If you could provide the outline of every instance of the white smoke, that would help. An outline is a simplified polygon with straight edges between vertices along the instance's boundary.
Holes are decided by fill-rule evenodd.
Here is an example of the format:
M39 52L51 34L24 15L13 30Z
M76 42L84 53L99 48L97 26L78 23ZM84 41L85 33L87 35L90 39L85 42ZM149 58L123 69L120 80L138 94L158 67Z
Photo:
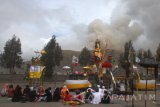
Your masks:
M143 30L141 26L137 22L133 22L130 17L126 16L124 17L122 17L113 21L109 24L105 23L101 20L97 19L90 23L90 25L88 27L88 46L92 49L93 49L95 40L98 39L101 41L101 45L103 48L106 44L107 42L107 47L111 49L120 50L123 48L124 44L130 40L134 41L133 42L139 38L143 33Z

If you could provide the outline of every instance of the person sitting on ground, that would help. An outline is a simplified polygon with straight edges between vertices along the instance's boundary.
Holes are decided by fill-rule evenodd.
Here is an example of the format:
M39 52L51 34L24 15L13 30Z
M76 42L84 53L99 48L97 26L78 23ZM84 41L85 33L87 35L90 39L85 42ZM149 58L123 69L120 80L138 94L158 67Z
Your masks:
M14 96L14 91L15 93L13 86L14 85L9 85L8 93L8 97L11 98Z
M92 101L90 102L93 104L99 104L101 101L101 95L98 89L94 91L97 91L93 93L93 97L94 96Z
M60 91L59 87L57 87L54 92L53 95L53 101L59 101L60 99Z
M61 98L64 99L66 95L67 90L69 92L68 88L64 85L62 89L61 90Z
M50 87L45 90L46 102L51 102L52 100L52 94L51 87Z
M15 89L14 96L13 94L12 102L18 102L22 100L22 93L21 89L22 89L18 84Z
M33 102L38 100L38 96L34 87L30 87L30 88L29 101L32 102Z
M109 93L105 90L104 93L104 95L102 99L101 98L101 103L104 104L109 104L111 100L110 97Z
M29 101L30 91L31 91L28 84L27 86L26 84L26 88L24 88L23 92L23 96L26 101Z
M39 96L43 96L45 93L45 92L42 86L39 86L38 89L38 94Z
M68 92L67 90L64 98L64 101L71 101L71 97L73 97L69 94L69 90Z
M43 86L39 86L38 89L38 101L45 101L46 100L45 91L43 88Z
M1 91L1 95L2 97L7 96L9 87L8 83L5 83L3 86L2 90Z
M85 103L91 103L91 101L92 101L94 96L93 95L91 89L87 89L87 91L85 97Z

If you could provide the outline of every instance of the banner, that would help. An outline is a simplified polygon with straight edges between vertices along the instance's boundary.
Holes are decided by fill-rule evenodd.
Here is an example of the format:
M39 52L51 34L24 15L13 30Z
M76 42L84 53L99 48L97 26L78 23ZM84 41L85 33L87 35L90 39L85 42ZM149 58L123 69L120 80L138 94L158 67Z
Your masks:
M31 78L40 78L42 75L43 69L44 71L45 66L32 66L30 67L29 76Z

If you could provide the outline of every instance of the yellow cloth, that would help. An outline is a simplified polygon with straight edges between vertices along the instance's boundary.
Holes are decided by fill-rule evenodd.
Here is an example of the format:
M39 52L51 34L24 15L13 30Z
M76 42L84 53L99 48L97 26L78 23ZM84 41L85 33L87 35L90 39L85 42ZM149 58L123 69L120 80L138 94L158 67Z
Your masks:
M42 75L43 69L44 71L45 66L31 66L30 68L29 77L32 78L40 78Z

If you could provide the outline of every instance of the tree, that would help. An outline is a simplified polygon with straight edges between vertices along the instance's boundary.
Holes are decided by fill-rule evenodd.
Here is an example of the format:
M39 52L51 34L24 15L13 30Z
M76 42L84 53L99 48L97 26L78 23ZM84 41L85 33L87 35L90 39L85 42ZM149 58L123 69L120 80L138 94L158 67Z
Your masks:
M62 49L61 51L61 46L59 46L58 42L56 45L56 54L55 52L56 56L55 61L56 61L56 65L59 66L60 65L60 61L63 60Z
M136 58L135 50L133 46L132 41L128 41L130 42L126 42L124 46L124 59L125 61L129 61L133 63L135 63L135 56Z
M157 61L160 61L160 43L158 47L157 46L156 57Z
M11 38L13 39L8 40L5 45L4 48L4 52L2 54L1 60L2 66L10 69L10 73L14 73L14 69L16 65L16 67L21 67L21 65L23 61L21 55L22 54L21 47L21 43L19 37L18 39L15 35Z
M137 57L141 60L143 59L143 49L139 49L137 53Z
M151 52L149 48L147 51L147 58L153 58L152 52Z
M129 77L130 73L130 67L133 66L131 65L135 63L135 56L136 58L135 50L133 46L131 39L130 41L125 43L124 48L124 59L123 64L120 65L124 65L121 67L124 67L126 72L126 77Z
M43 63L46 67L45 74L46 77L52 77L52 76L55 66L59 66L61 61L62 61L63 57L61 48L57 42L56 44L56 37L54 34L51 39L44 48L44 49L46 52L46 54L43 54L41 58L41 59Z
M86 66L90 64L91 58L91 54L87 47L84 47L81 52L79 56L79 62L81 66Z

